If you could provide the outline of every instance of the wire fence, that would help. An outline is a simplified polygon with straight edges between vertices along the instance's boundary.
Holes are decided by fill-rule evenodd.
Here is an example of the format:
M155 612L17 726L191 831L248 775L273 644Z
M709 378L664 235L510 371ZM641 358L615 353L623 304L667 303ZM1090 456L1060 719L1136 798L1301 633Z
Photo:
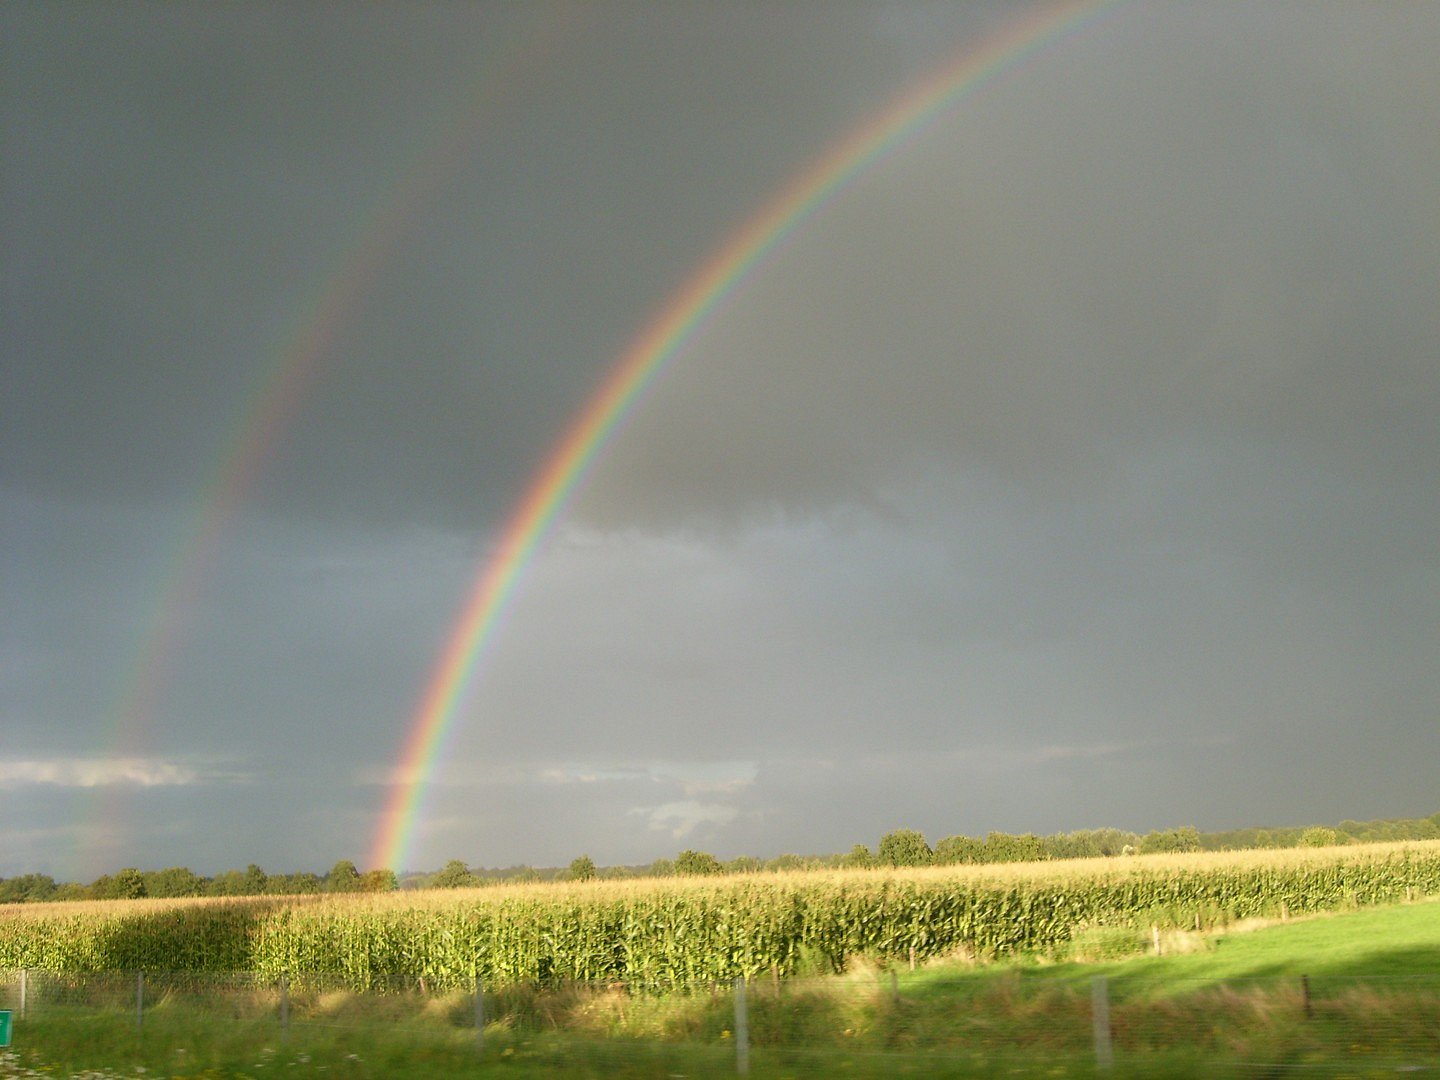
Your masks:
M1055 1062L1083 1062L1100 1071L1177 1054L1203 1058L1212 1075L1338 1074L1358 1068L1440 1073L1440 973L1411 977L1291 976L1224 981L1170 979L1162 984L1058 973L1042 968L1015 970L1000 978L877 970L821 978L673 984L569 983L500 986L438 991L419 980L381 980L377 989L358 993L339 975L299 972L276 979L245 973L0 971L0 1010L10 1011L18 1038L28 1025L61 1020L132 1025L147 1036L173 1028L177 1017L213 1028L231 1023L281 1043L331 1032L388 1031L412 1039L470 1040L477 1055L498 1054L538 1035L568 1039L594 1061L597 1055L682 1052L745 1075L757 1054L823 1070L840 1059L915 1058L956 1063L1002 1058L1041 1069Z

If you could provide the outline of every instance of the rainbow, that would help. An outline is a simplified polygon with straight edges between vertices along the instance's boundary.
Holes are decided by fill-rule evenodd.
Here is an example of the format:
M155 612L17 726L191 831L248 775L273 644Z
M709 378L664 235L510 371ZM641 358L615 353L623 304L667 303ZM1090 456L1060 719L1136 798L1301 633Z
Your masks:
M405 866L421 815L429 780L441 757L460 704L526 568L621 420L644 396L666 364L680 353L710 315L765 258L872 164L914 136L966 94L987 86L1033 57L1094 23L1122 0L1091 0L1057 5L1013 23L996 36L972 46L844 138L789 182L712 254L630 344L549 455L505 525L494 548L482 566L414 713L372 848L369 864L399 870Z
M201 603L206 582L233 525L333 355L335 344L351 327L380 278L386 263L430 199L456 172L466 152L514 96L530 71L541 69L551 44L580 24L571 13L557 12L525 20L489 50L489 57L449 100L438 105L413 142L416 148L353 225L315 280L318 286L302 294L237 407L197 485L200 494L161 565L166 570L146 611L135 645L121 671L109 709L109 753L115 756L143 753L148 734L185 645L189 620ZM75 862L99 867L109 860L104 848L123 833L117 791L101 787L88 793L89 809L81 811Z

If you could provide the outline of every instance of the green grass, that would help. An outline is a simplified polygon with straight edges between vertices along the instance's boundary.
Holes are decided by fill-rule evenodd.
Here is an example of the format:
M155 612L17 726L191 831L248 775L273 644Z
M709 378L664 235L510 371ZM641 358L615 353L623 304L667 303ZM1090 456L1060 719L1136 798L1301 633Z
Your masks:
M1106 977L1116 1044L1113 1077L1254 1076L1253 1063L1266 1063L1269 1075L1381 1076L1412 1068L1440 1069L1440 903L1427 902L1310 919L1215 937L1167 934L1161 947L1190 952L1097 961L1031 959L979 967L937 962L915 971L858 967L846 976L774 984L762 978L749 992L752 1077L1094 1077L1090 1006L1093 979ZM476 1051L472 1001L464 997L379 997L344 993L296 999L288 1035L265 1006L221 1003L203 1010L183 994L160 996L137 1034L133 1009L48 1008L15 1023L15 1058L0 1060L0 1078L43 1066L49 1076L208 1078L291 1076L362 1078L478 1077L523 1080L545 1076L629 1078L717 1077L735 1075L733 1003L722 986L713 992L645 998L608 987L539 992L515 987L489 999L484 1054ZM1150 936L1107 930L1084 936L1076 948L1093 956L1146 947ZM1300 976L1309 980L1309 1012Z

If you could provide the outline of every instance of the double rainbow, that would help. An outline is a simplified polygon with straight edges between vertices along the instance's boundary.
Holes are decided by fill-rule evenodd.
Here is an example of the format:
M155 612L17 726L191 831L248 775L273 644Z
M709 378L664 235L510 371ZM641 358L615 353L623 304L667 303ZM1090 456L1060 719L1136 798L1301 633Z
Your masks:
M371 866L404 869L421 817L428 785L478 666L525 569L626 413L640 401L665 365L680 353L706 320L756 266L869 166L913 137L965 95L995 82L1027 61L1095 23L1120 0L1095 0L1052 7L1009 26L1004 32L964 52L842 140L788 183L721 245L632 342L555 447L508 520L493 551L482 566L412 720L369 858Z

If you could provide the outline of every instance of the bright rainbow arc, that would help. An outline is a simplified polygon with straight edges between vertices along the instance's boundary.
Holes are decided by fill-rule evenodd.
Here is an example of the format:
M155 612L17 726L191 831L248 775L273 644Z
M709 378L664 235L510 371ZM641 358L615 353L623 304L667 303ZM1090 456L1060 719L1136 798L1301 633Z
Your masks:
M690 342L706 319L773 250L868 167L915 134L964 95L990 84L1028 59L1091 24L1123 0L1092 0L1061 5L1012 25L999 35L969 50L845 138L786 185L711 256L630 345L549 456L513 513L475 582L414 715L369 859L371 866L404 870L431 780L460 705L522 575L609 438L667 364Z

